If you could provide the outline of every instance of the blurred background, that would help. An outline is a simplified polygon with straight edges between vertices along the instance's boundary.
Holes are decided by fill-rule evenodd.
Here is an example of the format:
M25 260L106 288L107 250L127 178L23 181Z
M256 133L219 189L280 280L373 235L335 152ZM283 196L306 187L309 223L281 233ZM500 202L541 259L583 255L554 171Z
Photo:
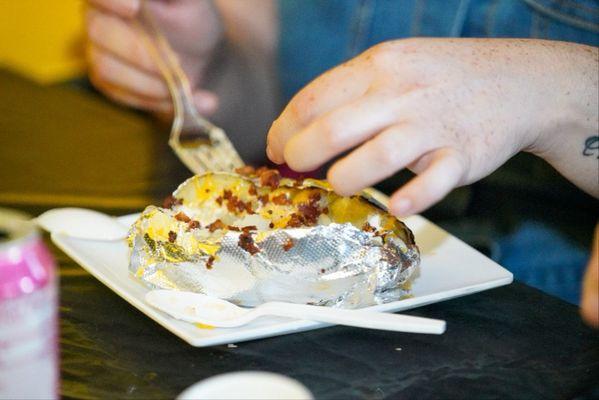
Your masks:
M84 0L41 1L37 0L0 0L0 65L15 71L42 84L50 84L81 76L85 73L84 38Z

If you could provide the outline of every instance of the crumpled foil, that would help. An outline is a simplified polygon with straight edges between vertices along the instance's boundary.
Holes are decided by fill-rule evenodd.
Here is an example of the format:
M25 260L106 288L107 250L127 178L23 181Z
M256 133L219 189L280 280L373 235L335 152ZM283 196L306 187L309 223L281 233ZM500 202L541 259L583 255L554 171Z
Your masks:
M149 287L198 292L225 299L244 306L253 306L269 301L279 301L351 308L398 300L409 295L409 280L419 263L420 258L417 246L393 235L384 238L374 233L360 229L348 222L305 227L251 231L251 235L258 250L254 255L238 245L241 232L227 231L215 236L201 230L190 232L174 218L181 208L166 209L149 206L132 228L130 238L131 251L130 272ZM155 240L151 237L157 221L168 224L167 230L177 233L179 243L166 240ZM201 212L203 227L214 220L204 206ZM189 251L190 241L204 249L217 248L211 255L204 251ZM184 205L185 210L189 213L190 209Z

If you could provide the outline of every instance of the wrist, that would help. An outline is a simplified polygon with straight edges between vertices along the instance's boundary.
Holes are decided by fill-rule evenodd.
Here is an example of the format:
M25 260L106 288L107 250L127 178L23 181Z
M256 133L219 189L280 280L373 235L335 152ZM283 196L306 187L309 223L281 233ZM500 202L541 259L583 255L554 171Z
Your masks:
M564 150L578 148L582 139L590 135L597 135L599 100L598 84L599 54L598 49L593 47L568 43L557 43L557 47L552 49L551 64L546 70L545 76L539 83L537 91L538 96L530 96L536 98L540 106L537 114L534 118L535 126L531 128L532 137L528 145L523 150L534 154L551 163L557 158L562 157Z

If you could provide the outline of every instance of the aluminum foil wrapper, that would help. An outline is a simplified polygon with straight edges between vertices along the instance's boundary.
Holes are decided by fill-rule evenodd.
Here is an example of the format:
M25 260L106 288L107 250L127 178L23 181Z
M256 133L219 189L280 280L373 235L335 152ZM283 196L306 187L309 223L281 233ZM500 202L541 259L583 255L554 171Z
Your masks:
M325 183L312 180L301 183L283 180L274 188L261 186L258 177L250 178L229 174L209 174L192 178L180 186L169 208L148 207L132 227L129 239L131 249L130 272L149 287L198 292L225 299L246 306L254 306L269 301L280 301L352 308L397 300L409 294L409 281L420 261L418 249L408 228L364 197L347 200L334 194ZM309 198L313 205L318 196L317 207L324 212L309 226L290 226L290 216ZM237 196L233 202L246 201L254 206L252 213L240 212L232 213L220 195L225 190L229 191L228 197ZM253 198L268 194L272 197L287 195L290 204L263 204L251 202ZM219 230L209 226L216 220L221 221Z

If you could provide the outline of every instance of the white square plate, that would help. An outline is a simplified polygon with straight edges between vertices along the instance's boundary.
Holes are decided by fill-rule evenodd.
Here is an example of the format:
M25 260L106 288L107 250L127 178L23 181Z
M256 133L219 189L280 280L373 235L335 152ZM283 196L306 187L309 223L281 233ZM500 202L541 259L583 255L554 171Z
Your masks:
M250 324L237 328L224 328L206 329L175 319L145 303L144 297L148 289L129 275L128 268L128 248L125 242L104 242L76 239L53 233L52 239L55 244L91 274L131 304L164 327L193 346L207 346L231 343L321 328L329 325L311 321L264 317ZM420 216L414 216L404 220L412 230L421 251L421 263L419 275L413 282L411 298L370 307L374 310L393 312L409 309L481 291L511 283L514 277L511 273L469 246ZM118 218L123 224L130 225L138 215L134 214Z

